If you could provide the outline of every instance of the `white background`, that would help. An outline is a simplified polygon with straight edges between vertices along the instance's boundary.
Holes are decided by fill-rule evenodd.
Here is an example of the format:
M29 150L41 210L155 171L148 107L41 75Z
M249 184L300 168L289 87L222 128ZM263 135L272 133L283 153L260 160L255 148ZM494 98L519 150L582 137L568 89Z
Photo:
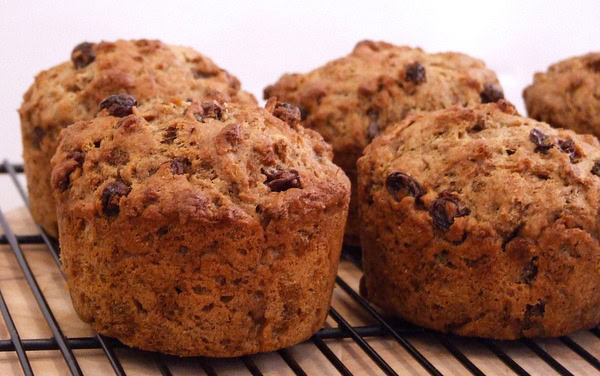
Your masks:
M172 44L188 45L213 58L216 63L239 77L244 87L261 99L263 87L273 82L284 72L304 72L350 52L356 42L365 39L384 40L396 44L419 46L430 52L454 50L482 58L498 75L508 97L523 112L521 91L531 80L533 74L559 59L600 49L600 1L468 1L412 2L363 0L359 2L339 1L162 1L48 1L0 0L0 160L21 161L21 140L17 112L22 96L37 72L69 59L72 48L82 41L93 41L136 38L156 38ZM9 199L0 185L0 205Z

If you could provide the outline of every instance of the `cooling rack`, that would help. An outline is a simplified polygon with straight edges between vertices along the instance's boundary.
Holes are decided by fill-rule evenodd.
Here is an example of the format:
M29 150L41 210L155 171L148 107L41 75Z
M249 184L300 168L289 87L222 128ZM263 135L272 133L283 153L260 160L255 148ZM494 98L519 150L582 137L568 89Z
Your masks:
M59 245L38 226L30 223L28 232L22 233L0 207L0 254L14 254L15 273L19 273L35 302L28 308L38 310L52 336L41 338L26 338L22 334L27 328L20 327L13 318L23 313L10 306L2 293L15 293L0 287L0 309L7 339L0 339L0 352L6 356L0 359L0 364L13 364L8 368L15 374L48 374L55 369L35 367L31 364L40 360L40 354L57 353L54 360L62 364L62 368L55 368L74 375L91 374L106 374L106 370L112 370L115 375L161 374L166 376L180 374L196 374L305 375L314 374L369 375L373 374L392 375L422 374L483 375L488 374L515 375L577 375L600 374L600 330L594 329L555 339L508 341L500 341L460 337L438 333L400 321L384 317L357 292L361 266L359 252L355 249L343 249L333 301L325 327L303 344L275 352L227 359L182 358L128 348L117 340L97 334L86 336L70 336L55 314L44 291L38 282L39 277L28 261L32 257L28 247L42 247L54 262L55 274L62 274ZM0 193L10 188L18 191L25 207L29 206L28 197L18 176L24 172L22 166L4 161L0 166L0 177L5 176L10 186L0 186ZM81 367L84 350L94 351L109 364L102 371ZM65 301L60 307L72 311L69 300ZM44 283L65 284L55 279Z

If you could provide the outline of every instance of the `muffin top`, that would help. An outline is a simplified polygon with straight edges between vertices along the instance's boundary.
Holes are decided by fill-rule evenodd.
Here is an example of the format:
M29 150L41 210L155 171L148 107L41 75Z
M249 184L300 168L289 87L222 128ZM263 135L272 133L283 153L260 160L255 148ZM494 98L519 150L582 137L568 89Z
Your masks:
M312 128L322 134L326 141L332 143L337 160L348 159L350 165L341 167L354 169L354 162L360 155L364 147L390 124L398 121L415 111L429 111L456 105L471 105L483 102L494 102L504 96L494 73L480 60L458 53L443 53L429 54L418 48L402 47L383 42L365 41L358 43L350 55L333 61L307 74L286 74L275 84L264 89L265 99L274 96L281 100L295 104L301 108L304 126Z
M217 66L208 58L189 48L168 45L156 40L137 40L131 41L119 40L115 42L81 43L72 51L71 60L38 74L33 84L26 93L20 112L21 118L37 128L33 131L40 143L46 135L54 140L62 128L80 120L87 120L96 116L99 104L110 95L127 93L133 95L139 103L158 97L171 97L211 99L244 103L257 103L252 95L241 90L238 79Z
M573 57L559 62L550 66L545 73L535 73L533 83L524 90L523 95L529 116L547 122L553 126L571 129L579 133L590 133L600 137L600 53L596 52L577 57Z
M77 122L63 131L59 138L59 148L53 160L52 184L59 207L67 207L85 218L103 218L109 221L138 217L152 221L231 223L236 221L265 224L273 217L284 214L290 205L322 207L349 199L349 181L342 171L331 162L331 149L317 133L299 126L300 110L290 105L269 101L266 108L214 101L199 102L176 99L169 101L150 101L137 107L123 98L106 106L95 120Z
M463 247L463 251L476 253L497 236L497 247L503 250L515 237L535 239L550 225L573 231L573 236L596 239L600 233L600 225L596 219L600 203L600 145L595 137L588 135L579 135L572 131L552 128L547 124L519 116L513 106L502 100L495 104L479 105L471 109L454 107L450 109L412 116L386 132L365 149L365 157L359 158L360 187L364 203L379 202L386 206L411 208L427 230L420 235L422 243L438 238L457 244L479 241L480 247Z

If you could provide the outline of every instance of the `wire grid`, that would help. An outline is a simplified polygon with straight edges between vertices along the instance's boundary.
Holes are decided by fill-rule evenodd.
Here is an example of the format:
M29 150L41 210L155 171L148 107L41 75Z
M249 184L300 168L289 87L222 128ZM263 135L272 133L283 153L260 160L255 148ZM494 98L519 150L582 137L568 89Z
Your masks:
M120 376L126 374L114 349L127 347L118 341L98 334L92 337L68 337L64 335L41 291L21 248L21 245L38 244L45 244L60 269L61 263L59 256L60 250L57 242L36 225L39 235L18 235L14 233L6 218L0 208L0 226L5 234L0 236L0 245L9 245L13 252L38 305L52 333L52 338L21 339L12 318L1 291L0 292L0 310L11 339L0 340L0 352L15 352L24 374L28 376L34 374L28 359L27 351L59 350L72 375L83 375L73 351L81 349L101 349L109 361L115 374ZM322 329L309 339L340 374L345 376L353 374L332 350L325 340L351 339L374 363L385 375L405 374L410 371L394 369L386 361L368 342L366 338L385 337L395 340L426 371L432 375L443 375L408 339L417 336L428 336L436 341L452 355L464 368L462 374L485 375L454 343L455 336L438 333L401 321L384 318L341 277L337 275L336 283L343 291L368 313L377 324L365 326L351 326L346 318L332 306L329 311L329 316L337 323L338 327ZM470 344L486 348L517 375L531 375L502 349L502 341L472 338L468 340ZM574 375L567 368L532 340L524 339L512 343L530 350L560 375ZM587 350L569 337L559 337L559 342L582 359L600 374L600 361ZM0 166L0 174L8 174L27 207L29 203L27 195L17 176L23 172L23 166L5 161ZM289 350L283 349L276 352L295 375L308 375ZM159 371L166 376L173 375L165 359L170 357L157 353L149 353ZM240 357L242 364L253 375L263 375L251 355ZM361 268L361 262L356 250L345 249L341 256ZM217 375L207 358L198 357L197 362L208 376ZM600 330L596 328L588 331L600 340Z

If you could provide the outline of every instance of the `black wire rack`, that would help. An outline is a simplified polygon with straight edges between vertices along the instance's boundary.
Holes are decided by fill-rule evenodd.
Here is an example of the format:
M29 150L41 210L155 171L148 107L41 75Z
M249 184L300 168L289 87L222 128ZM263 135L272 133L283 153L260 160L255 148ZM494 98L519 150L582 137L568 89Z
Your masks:
M570 370L535 341L527 339L507 342L472 338L460 338L435 332L403 322L384 318L339 275L335 283L352 301L362 308L375 324L363 326L352 326L347 318L332 306L328 315L339 326L323 328L306 342L312 343L341 375L352 375L349 365L342 361L331 348L332 341L351 340L371 359L380 373L387 375L410 374L415 370L394 368L369 342L374 338L386 338L395 341L423 368L419 371L433 375L443 375L439 368L435 366L432 358L424 355L414 343L416 338L427 337L434 341L459 362L462 367L458 374L484 375L483 371L474 363L475 359L466 355L457 343L462 342L488 351L516 375L530 375L525 364L510 356L505 349L507 344L520 350L528 350L560 375L581 374L580 369ZM34 375L27 353L46 350L59 350L71 374L82 375L82 371L73 351L83 349L102 349L116 375L126 375L125 370L115 350L127 347L118 341L98 334L88 337L71 337L65 336L36 280L22 249L21 245L40 244L45 245L61 271L60 250L56 241L50 237L37 225L38 235L20 235L15 233L4 214L0 208L0 227L4 234L0 236L0 245L8 245L15 257L27 283L52 334L52 338L21 339L11 315L9 308L0 290L0 310L11 339L0 340L0 352L15 352L24 375ZM591 353L600 353L600 341L597 348L587 349L571 337L561 337L556 340L587 366L584 374L600 374L600 361ZM17 176L23 173L23 166L5 161L0 166L0 174L9 176L27 208L29 204L27 195ZM173 375L168 363L176 362L181 358L136 350L146 354L151 358L162 375ZM307 375L307 371L302 367L291 351L285 349L275 352L295 375ZM256 361L256 354L238 358L246 371L252 375L263 375ZM194 362L209 376L218 375L209 358L194 358ZM355 250L345 249L341 256L361 268L360 258ZM589 333L600 340L600 329L591 329Z

